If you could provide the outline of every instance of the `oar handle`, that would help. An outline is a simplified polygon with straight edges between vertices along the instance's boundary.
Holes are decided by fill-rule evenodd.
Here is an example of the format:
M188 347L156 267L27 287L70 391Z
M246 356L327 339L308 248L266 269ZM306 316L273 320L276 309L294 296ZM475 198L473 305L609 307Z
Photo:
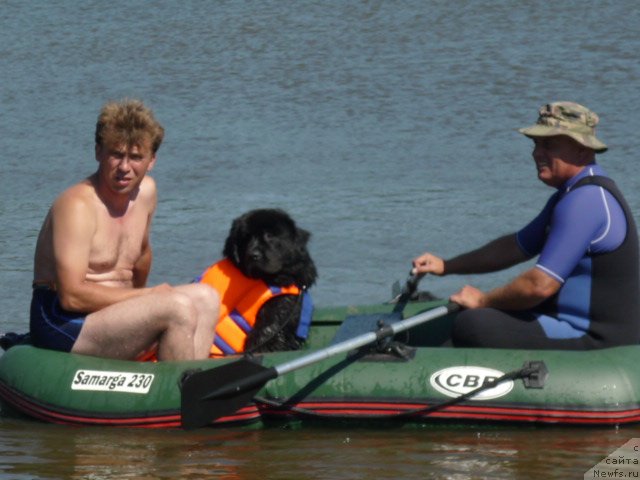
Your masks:
M412 294L416 291L418 284L425 274L417 273L416 274L410 273L409 276L406 281L406 292L410 294Z
M340 353L346 352L374 342L384 338L389 337L425 322L454 312L460 308L458 304L450 303L449 304L430 310L393 324L385 325L377 330L360 335L293 360L274 367L278 375L281 375L331 357Z
M413 274L410 272L405 284L402 289L401 293L397 296L396 301L396 305L392 311L396 313L401 313L406 305L409 301L414 293L416 292L419 282L425 274Z

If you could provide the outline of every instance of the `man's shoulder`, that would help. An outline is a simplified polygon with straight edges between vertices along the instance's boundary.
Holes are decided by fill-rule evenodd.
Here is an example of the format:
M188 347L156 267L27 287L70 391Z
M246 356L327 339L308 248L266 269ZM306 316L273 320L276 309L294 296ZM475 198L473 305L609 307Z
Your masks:
M587 208L586 206L593 204L595 202L601 202L601 187L595 184L584 184L576 188L572 189L568 192L560 197L558 204L561 208L566 208L574 206L581 208Z
M99 200L95 187L89 179L86 179L65 189L56 199L53 206L57 209L65 208L63 209L72 208L76 209L83 208L89 208L96 204Z
M555 215L556 219L573 219L581 219L580 222L599 222L606 225L612 218L623 218L621 206L616 198L607 187L604 188L599 182L585 182L570 191L561 198L555 211ZM602 179L611 181L606 177L601 177Z
M143 193L148 194L152 193L155 194L157 188L155 180L151 176L147 175L143 178L143 179L141 183L140 188Z
M155 205L157 201L157 189L155 181L152 177L145 176L139 187L139 199L143 201L145 204L149 204L151 208L155 208Z

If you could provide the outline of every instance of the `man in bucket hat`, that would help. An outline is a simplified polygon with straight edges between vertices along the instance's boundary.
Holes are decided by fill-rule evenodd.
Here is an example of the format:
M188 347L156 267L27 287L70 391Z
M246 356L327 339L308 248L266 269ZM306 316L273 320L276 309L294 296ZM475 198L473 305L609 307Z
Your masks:
M428 252L413 260L415 273L436 275L482 273L502 270L537 256L537 264L506 284L486 293L468 285L450 297L466 309L455 318L452 341L455 346L476 347L582 350L640 343L640 276L637 230L629 207L615 184L595 161L595 154L606 152L607 146L594 135L599 117L584 106L571 102L554 102L541 107L536 125L518 130L534 141L533 157L540 181L557 189L539 215L518 232L500 237L479 248L446 261Z

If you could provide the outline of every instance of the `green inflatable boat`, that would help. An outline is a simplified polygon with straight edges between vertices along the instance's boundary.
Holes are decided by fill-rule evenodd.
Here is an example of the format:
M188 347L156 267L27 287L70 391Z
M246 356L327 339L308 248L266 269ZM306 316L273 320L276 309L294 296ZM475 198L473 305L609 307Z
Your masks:
M44 421L64 424L141 427L154 428L247 425L259 426L303 422L416 425L444 422L464 423L495 422L587 425L621 425L640 421L640 371L636 363L640 355L640 345L581 352L474 349L459 349L439 347L448 338L454 306L438 301L407 304L402 314L393 313L393 304L316 309L309 341L304 350L263 354L248 358L231 357L189 362L135 362L111 360L39 349L28 345L12 346L0 359L0 398L4 415L20 414Z

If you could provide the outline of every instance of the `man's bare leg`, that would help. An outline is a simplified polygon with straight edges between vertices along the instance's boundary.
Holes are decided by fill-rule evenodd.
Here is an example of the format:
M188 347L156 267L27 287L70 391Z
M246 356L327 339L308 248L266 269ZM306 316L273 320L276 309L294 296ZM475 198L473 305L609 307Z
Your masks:
M197 315L197 324L194 337L194 358L199 359L208 358L215 334L215 329L219 316L220 300L217 292L208 285L200 283L194 283L177 286L174 288L191 299Z
M200 350L196 352L196 335L206 336L200 317L204 315L205 307L194 304L195 293L186 294L173 287L168 292L152 293L120 302L87 316L79 337L73 347L72 352L111 358L126 359L134 359L142 352L150 347L154 342L158 341L158 360L187 360L197 358L206 358ZM215 293L208 297L200 291L201 298L209 298L216 309L217 303ZM198 338L198 349L203 349L204 339ZM211 320L211 324L215 327L215 320ZM214 338L212 332L209 342Z

